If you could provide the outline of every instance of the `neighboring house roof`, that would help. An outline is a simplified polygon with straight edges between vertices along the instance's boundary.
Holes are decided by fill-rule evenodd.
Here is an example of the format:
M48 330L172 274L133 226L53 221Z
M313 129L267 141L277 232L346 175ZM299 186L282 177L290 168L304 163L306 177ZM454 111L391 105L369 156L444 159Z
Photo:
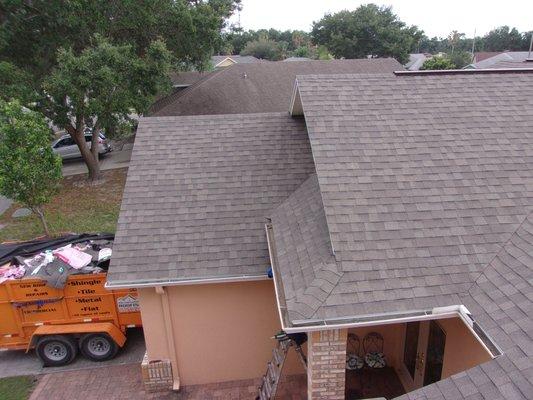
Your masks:
M200 72L196 71L183 71L179 72L175 72L171 73L170 77L173 87L187 87L213 74L213 72L211 71Z
M285 62L305 61L311 61L311 59L307 57L289 57L283 60Z
M415 53L409 55L409 60L407 64L405 64L405 68L409 70L415 71L420 69L425 61L429 58L431 57L431 55L427 55L423 53Z
M278 253L278 265L286 289L303 284L294 280L303 275L305 284L300 290L310 295L295 300L295 294L288 290L284 294L288 312L286 327L303 322L398 312L461 304L458 295L467 291L476 279L533 208L533 79L533 73L470 73L466 71L458 74L376 75L297 76L297 93L305 116L319 183L314 190L320 190L329 236L321 239L322 246L308 247L312 230L286 236L284 232L302 229L301 221L291 227L294 217L272 218L275 248L298 248L298 258L284 258ZM321 274L312 268L317 265L342 274L335 285L333 280L314 279ZM334 268L317 249L323 248L329 241L337 264Z
M469 65L466 68L482 69L491 68L495 64L504 61L518 62L525 61L528 57L528 51L512 52L503 52Z
M152 107L151 115L156 116L185 115L229 114L268 112L286 112L292 94L295 75L315 74L364 73L381 73L404 69L395 59L358 59L356 60L344 60L258 63L254 64L238 64L217 71L207 78L186 89L162 99Z
M478 62L482 61L488 58L490 58L502 53L501 51L498 51L494 52L475 52L474 55L474 59L473 61L477 63Z
M486 68L489 69L533 69L533 60L528 61L528 60L524 61L500 61Z
M113 259L107 278L109 286L124 285L161 284L194 280L225 279L266 277L269 260L264 228L265 218L273 207L285 200L314 170L308 139L303 119L293 119L286 113L207 116L143 118L140 122L129 168L113 250Z
M233 63L243 63L247 64L252 63L257 63L263 61L253 56L230 55L214 55L216 56L212 56L211 60L214 67L216 68L225 61L228 60L232 62Z

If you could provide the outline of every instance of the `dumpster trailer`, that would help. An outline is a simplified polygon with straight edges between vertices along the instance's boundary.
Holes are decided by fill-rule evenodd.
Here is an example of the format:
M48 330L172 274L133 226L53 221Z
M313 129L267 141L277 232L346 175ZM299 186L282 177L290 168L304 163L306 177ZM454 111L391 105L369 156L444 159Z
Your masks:
M21 349L28 351L33 348L45 366L60 366L72 362L79 352L87 358L96 361L112 359L126 342L126 329L142 326L136 289L110 290L105 288L106 272L94 274L80 275L70 275L63 289L58 289L48 286L45 280L30 278L7 280L0 284L0 350Z

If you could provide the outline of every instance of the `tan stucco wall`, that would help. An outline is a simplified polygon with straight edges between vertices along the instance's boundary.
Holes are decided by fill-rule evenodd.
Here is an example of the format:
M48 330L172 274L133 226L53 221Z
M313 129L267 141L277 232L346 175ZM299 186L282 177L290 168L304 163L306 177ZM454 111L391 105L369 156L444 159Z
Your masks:
M167 287L174 335L174 341L181 385L201 384L234 380L256 378L264 374L273 349L276 344L270 337L280 330L280 326L272 280L265 281ZM165 359L170 358L166 340L161 298L153 288L140 289L140 302L148 356L150 360ZM284 374L305 373L292 351L284 369Z
M383 337L384 341L383 352L389 366L396 367L400 360L398 359L399 353L397 349L401 346L402 340L402 336L404 332L404 324L391 324L385 325L371 327L353 328L349 329L347 333L355 333L359 338L361 343L360 350L360 355L364 357L363 340L366 335L371 332L379 332Z
M453 318L441 319L437 321L446 334L442 379L463 371L490 360L490 356L484 348L471 333L461 319L457 317ZM403 349L405 330L406 325L404 323L360 328L352 328L347 332L357 334L361 341L361 356L364 353L362 343L365 335L370 332L374 331L380 333L384 339L384 353L386 357L388 365L394 367L400 379L408 391L410 386L404 375L404 370L402 366L403 360Z
M443 379L460 372L471 368L475 366L490 360L491 358L487 352L461 320L460 318L452 318L448 319L443 319L438 321L440 325L446 334L446 341L442 377Z

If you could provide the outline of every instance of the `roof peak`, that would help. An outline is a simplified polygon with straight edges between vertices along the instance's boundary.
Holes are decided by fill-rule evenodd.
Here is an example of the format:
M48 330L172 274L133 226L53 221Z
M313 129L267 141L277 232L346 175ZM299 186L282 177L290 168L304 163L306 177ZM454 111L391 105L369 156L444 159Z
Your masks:
M507 68L485 69L461 69L439 70L415 70L417 71L406 70L394 71L394 74L398 76L423 75L447 75L470 74L482 74L515 73L533 73L533 63L531 68Z

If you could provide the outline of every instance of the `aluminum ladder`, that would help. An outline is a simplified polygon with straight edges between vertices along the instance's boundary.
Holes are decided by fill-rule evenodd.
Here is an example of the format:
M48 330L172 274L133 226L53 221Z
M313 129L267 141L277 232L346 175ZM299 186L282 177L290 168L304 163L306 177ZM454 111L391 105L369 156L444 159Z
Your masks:
M259 394L256 398L256 400L271 400L275 398L282 371L288 352L291 347L294 347L300 361L306 370L307 368L307 361L300 344L288 335L283 332L280 332L273 337L278 340L277 347L272 350L273 355L271 361L268 362L266 372L262 379L259 389Z

